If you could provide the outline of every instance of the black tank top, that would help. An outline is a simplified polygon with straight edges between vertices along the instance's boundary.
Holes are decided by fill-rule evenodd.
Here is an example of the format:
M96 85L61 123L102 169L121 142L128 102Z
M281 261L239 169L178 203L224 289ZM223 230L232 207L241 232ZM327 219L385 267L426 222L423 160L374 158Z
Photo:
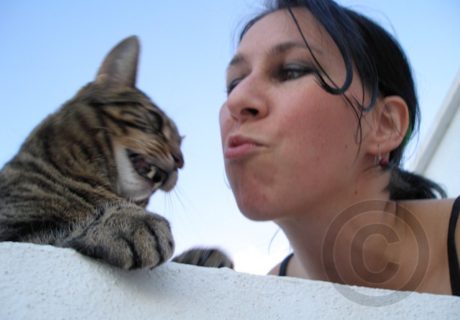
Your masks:
M460 270L455 241L455 232L459 216L460 210L460 196L455 200L449 222L447 243L449 268L451 286L452 290L452 295L460 296Z
M278 275L281 276L286 276L287 274L287 268L290 260L293 256L295 254L291 253L281 262L279 271Z
M451 287L452 291L452 295L460 296L460 268L457 253L455 239L455 232L460 213L460 195L454 202L449 222L447 240L448 258L450 278ZM278 276L287 276L287 269L289 262L293 256L293 253L291 253L281 262L279 271Z

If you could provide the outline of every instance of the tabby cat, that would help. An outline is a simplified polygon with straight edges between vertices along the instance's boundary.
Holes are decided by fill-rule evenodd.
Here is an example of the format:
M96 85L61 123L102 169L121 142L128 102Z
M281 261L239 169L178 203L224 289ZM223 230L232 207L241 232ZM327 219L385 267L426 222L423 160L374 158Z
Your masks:
M6 164L0 173L0 241L30 242L72 248L86 255L103 260L112 265L126 269L154 267L172 256L174 244L169 224L162 216L145 211L149 197L158 189L169 191L175 186L179 169L183 167L183 158L180 148L181 138L173 121L144 94L135 87L139 50L139 40L134 36L119 43L108 55L103 62L94 81L85 86L56 112L47 117L28 137L15 157Z

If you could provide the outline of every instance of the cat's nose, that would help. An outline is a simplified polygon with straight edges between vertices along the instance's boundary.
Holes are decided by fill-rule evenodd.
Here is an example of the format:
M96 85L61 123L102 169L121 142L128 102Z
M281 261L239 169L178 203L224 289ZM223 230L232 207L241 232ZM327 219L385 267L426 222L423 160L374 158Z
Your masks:
M176 168L179 169L183 168L184 164L184 161L182 153L177 153L179 154L173 154L173 158L175 162Z

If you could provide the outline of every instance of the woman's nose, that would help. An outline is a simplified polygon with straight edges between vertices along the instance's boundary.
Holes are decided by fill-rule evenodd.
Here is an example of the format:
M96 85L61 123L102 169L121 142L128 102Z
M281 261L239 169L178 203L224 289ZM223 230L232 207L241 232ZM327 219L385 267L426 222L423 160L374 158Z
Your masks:
M263 84L257 78L250 75L241 81L230 93L227 98L226 105L232 118L240 122L248 121L262 118L267 115L268 111L266 91Z

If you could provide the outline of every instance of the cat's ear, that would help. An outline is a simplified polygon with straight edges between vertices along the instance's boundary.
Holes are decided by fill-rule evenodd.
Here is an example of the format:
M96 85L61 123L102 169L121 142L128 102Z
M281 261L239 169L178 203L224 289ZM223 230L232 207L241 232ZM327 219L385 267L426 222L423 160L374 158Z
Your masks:
M135 87L137 69L140 46L138 38L135 36L131 36L122 41L111 50L104 60L97 74L95 82L97 84L112 88L123 87Z

